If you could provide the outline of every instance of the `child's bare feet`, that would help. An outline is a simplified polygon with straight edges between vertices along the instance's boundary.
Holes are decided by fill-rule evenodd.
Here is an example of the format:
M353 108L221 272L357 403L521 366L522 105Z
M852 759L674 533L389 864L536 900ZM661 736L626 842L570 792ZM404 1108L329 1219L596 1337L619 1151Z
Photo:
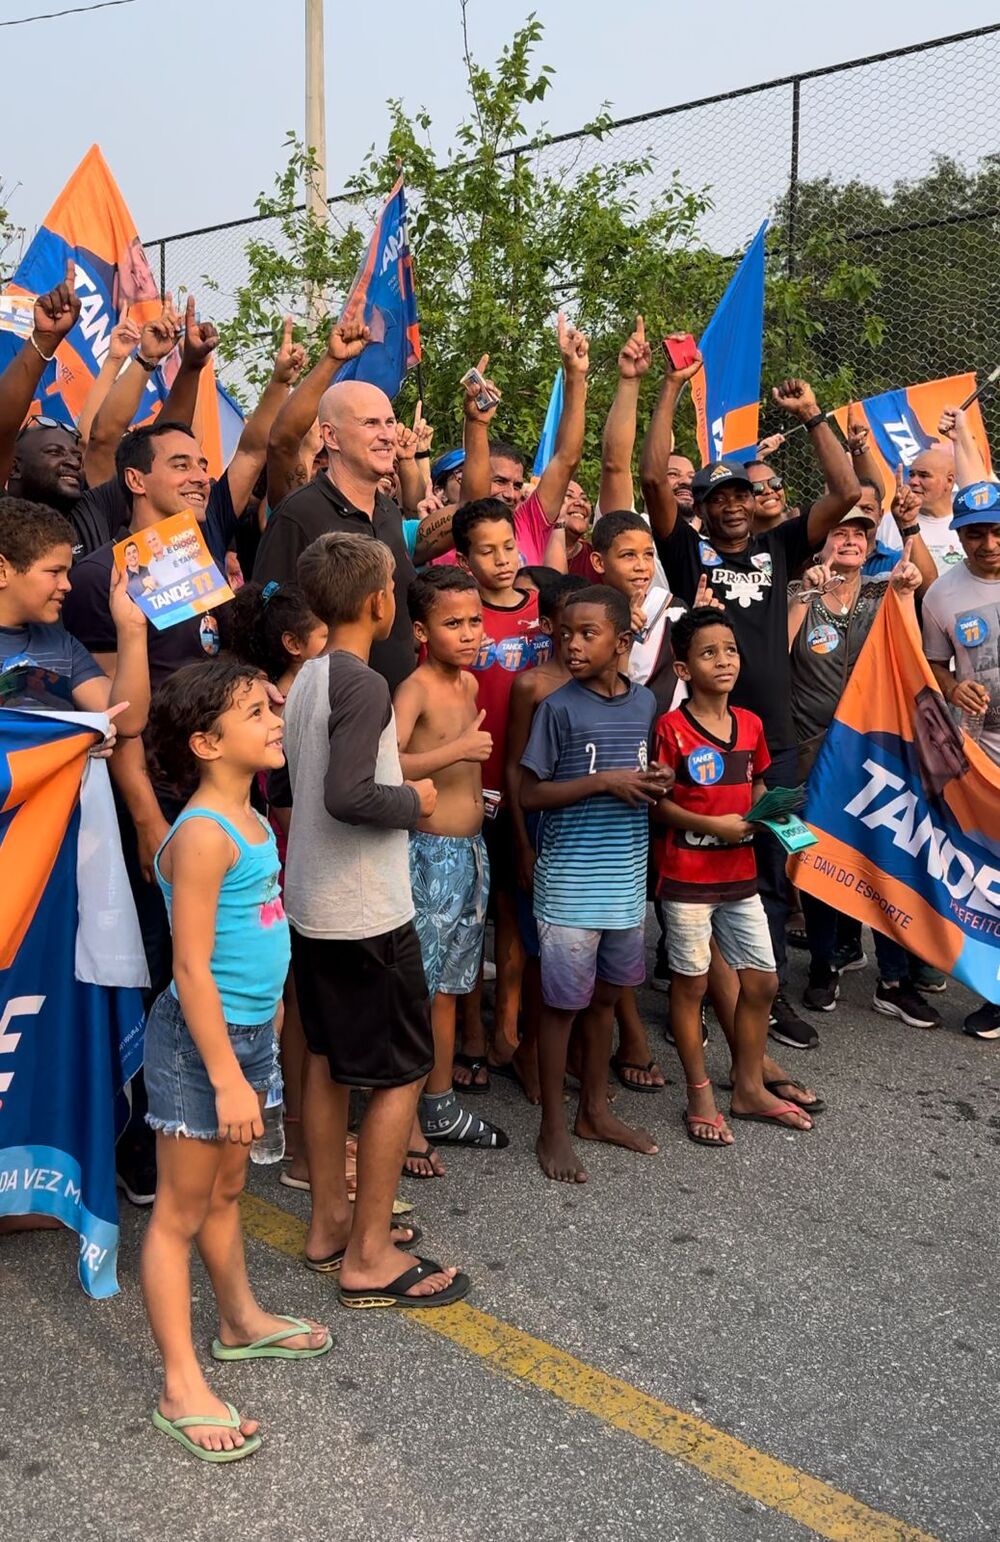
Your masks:
M165 1391L158 1403L159 1412L169 1421L195 1416L218 1418L229 1421L228 1406L212 1393L206 1382L203 1380L168 1397ZM242 1418L238 1429L209 1425L192 1425L184 1428L184 1435L195 1444L208 1451L226 1451L240 1448L259 1428L257 1421Z
M659 1148L653 1137L646 1129L629 1127L614 1116L606 1107L585 1111L581 1103L573 1130L577 1136L584 1139L613 1144L644 1154L658 1154Z
M587 1172L581 1167L567 1133L564 1129L554 1133L540 1132L536 1142L536 1153L541 1167L547 1177L554 1180L572 1183L582 1183L587 1181Z

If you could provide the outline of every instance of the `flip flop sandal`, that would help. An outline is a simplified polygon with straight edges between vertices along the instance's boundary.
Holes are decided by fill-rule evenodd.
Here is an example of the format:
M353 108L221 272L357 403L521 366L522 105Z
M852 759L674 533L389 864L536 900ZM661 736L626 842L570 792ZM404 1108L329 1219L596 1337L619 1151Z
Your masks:
M617 1056L613 1056L609 1063L611 1068L620 1084L627 1090L646 1095L658 1093L664 1090L665 1082L661 1084L644 1084L629 1080L623 1073L627 1071L651 1072L656 1063L653 1059L644 1065L620 1060Z
M405 1293L428 1276L441 1271L441 1266L432 1260L418 1258L417 1263L381 1289L340 1289L339 1298L341 1306L358 1309L383 1308L424 1309L448 1306L464 1298L471 1286L469 1276L459 1272L444 1290L430 1296L410 1296Z
M810 1090L790 1076L765 1081L764 1086L774 1097L783 1097L776 1089L785 1086L791 1086L803 1093ZM801 1111L811 1115L825 1110L827 1105L823 1098L816 1096L814 1103L795 1103L795 1099L783 1098L787 1102L792 1102ZM733 1085L731 1081L717 1081L716 1086L722 1090L732 1091Z
M403 1177L421 1181L425 1181L442 1176L434 1171L427 1173L411 1172L404 1166L401 1173ZM417 1159L430 1160L434 1148L429 1142L424 1150L412 1149L407 1150L406 1157L410 1159Z
M757 1123L784 1128L797 1133L808 1133L811 1127L806 1127L788 1124L779 1116L783 1113L810 1114L809 1110L800 1105L785 1101L778 1110L771 1113L739 1113L730 1109L729 1116L731 1120Z
M197 1426L217 1427L236 1430L240 1429L241 1419L234 1405L227 1403L229 1418L214 1416L186 1416L170 1421L156 1409L152 1415L152 1422L155 1428L179 1443L188 1453L200 1460L213 1463L226 1463L242 1459L255 1453L262 1444L261 1436L257 1433L244 1438L244 1445L228 1450L208 1450L190 1439L184 1432L186 1428Z
M682 1122L685 1127L688 1139L692 1142L701 1146L723 1149L730 1149L734 1143L694 1134L694 1126L700 1125L709 1127L720 1131L726 1122L721 1112L717 1112L716 1116L712 1118L691 1115L686 1113L682 1115Z
M786 945L800 951L808 950L809 946L808 937L804 927L788 927L785 932Z
M212 1357L219 1361L236 1361L271 1358L298 1360L315 1358L328 1352L334 1346L333 1336L327 1331L325 1342L318 1347L281 1348L282 1341L298 1334L311 1334L314 1326L303 1320L282 1314L281 1319L289 1324L288 1328L261 1338L245 1346L225 1346L217 1337L212 1341L211 1350Z
M475 1094L484 1094L490 1091L490 1071L495 1069L489 1065L485 1056L471 1056L463 1053L455 1052L453 1056L453 1064L461 1067L469 1072L471 1077L475 1077L480 1071L484 1071L488 1074L486 1082L478 1084L471 1080L467 1083L455 1083L456 1088L460 1088L463 1092Z
M803 1093L810 1090L792 1078L786 1077L763 1082L765 1087L774 1096L783 1096L777 1092L778 1087L790 1086ZM798 1109L811 1115L825 1110L827 1105L822 1097L816 1096L812 1103L795 1103L794 1099L785 1098L784 1101L794 1103Z
M303 1255L305 1267L313 1272L321 1274L339 1274L346 1251L346 1247L337 1250L323 1259L310 1259L307 1255ZM404 1229L412 1230L413 1235L409 1239L393 1244L405 1251L417 1245L422 1239L423 1234L421 1228L413 1226Z
M304 1179L295 1177L286 1171L279 1174L279 1183L284 1186L294 1190L307 1192L311 1192L311 1184L309 1179Z
M509 1136L500 1128L492 1125L476 1116L477 1122L484 1126L484 1131L488 1129L493 1137L490 1141L471 1138L460 1132L434 1133L433 1138L434 1146L451 1146L469 1149L494 1150L504 1149L510 1145ZM471 1128L471 1123L465 1125L462 1129L467 1130ZM474 1116L469 1115L469 1121Z

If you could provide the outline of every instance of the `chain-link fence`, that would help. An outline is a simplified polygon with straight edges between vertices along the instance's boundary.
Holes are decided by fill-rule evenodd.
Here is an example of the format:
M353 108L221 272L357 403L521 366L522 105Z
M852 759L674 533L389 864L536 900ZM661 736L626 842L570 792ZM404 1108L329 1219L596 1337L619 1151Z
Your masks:
M768 269L801 282L814 356L830 378L846 368L858 396L976 368L982 377L997 361L994 327L1000 299L1000 143L1000 29L997 25L618 121L599 138L587 133L558 136L511 153L536 157L541 169L568 177L611 159L647 157L652 167L639 188L639 197L653 198L673 181L708 193L709 205L699 221L694 241L717 253L740 254L765 214L771 218ZM164 289L201 288L206 274L218 285L212 313L224 322L234 311L234 295L247 276L246 242L280 243L279 221L250 219L148 242L147 252ZM836 273L846 254L848 266L864 275L863 303ZM359 210L341 197L331 200L331 219L344 225ZM988 425L1000 429L1000 409L985 403Z

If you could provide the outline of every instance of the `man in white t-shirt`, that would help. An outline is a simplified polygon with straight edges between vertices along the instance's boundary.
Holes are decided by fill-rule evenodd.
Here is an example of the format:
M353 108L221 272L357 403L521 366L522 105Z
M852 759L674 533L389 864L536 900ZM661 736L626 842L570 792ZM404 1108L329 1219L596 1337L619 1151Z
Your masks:
M964 727L975 733L981 749L1000 766L1000 486L990 481L981 481L960 489L955 495L952 527L961 543L964 560L941 576L929 589L923 603L923 650L945 699L962 717ZM981 1039L1000 1039L1000 1006L984 1003L965 1020L964 1032Z
M944 573L963 560L962 546L952 526L952 502L955 480L955 452L950 444L940 442L918 454L909 467L908 489L916 511L912 527L901 533L891 516L885 516L878 531L878 539L886 546L894 550L901 550L903 536L919 531L939 573Z

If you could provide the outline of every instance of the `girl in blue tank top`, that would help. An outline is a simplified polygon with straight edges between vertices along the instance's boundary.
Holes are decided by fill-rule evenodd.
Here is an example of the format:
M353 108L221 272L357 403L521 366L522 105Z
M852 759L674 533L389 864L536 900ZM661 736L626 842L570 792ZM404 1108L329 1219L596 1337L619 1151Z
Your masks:
M246 1274L239 1209L251 1141L263 1133L263 1100L276 1058L275 1020L289 964L289 934L280 896L278 855L272 831L249 803L254 776L283 765L282 723L271 707L265 678L251 666L219 658L179 669L157 692L150 719L153 754L162 778L180 787L199 784L156 855L155 868L169 914L173 939L174 979L152 1008L146 1030L145 1069L150 1124L157 1132L158 1189L142 1252L141 1277L148 1316L164 1365L164 1387L152 1422L199 1460L226 1463L252 1454L261 1444L256 1425L212 1393L197 1359L190 1324L190 1248L195 1242L213 1283L220 1323L211 1351L216 1360L314 1358L333 1346L327 1329L295 1317L270 1315L257 1305Z

